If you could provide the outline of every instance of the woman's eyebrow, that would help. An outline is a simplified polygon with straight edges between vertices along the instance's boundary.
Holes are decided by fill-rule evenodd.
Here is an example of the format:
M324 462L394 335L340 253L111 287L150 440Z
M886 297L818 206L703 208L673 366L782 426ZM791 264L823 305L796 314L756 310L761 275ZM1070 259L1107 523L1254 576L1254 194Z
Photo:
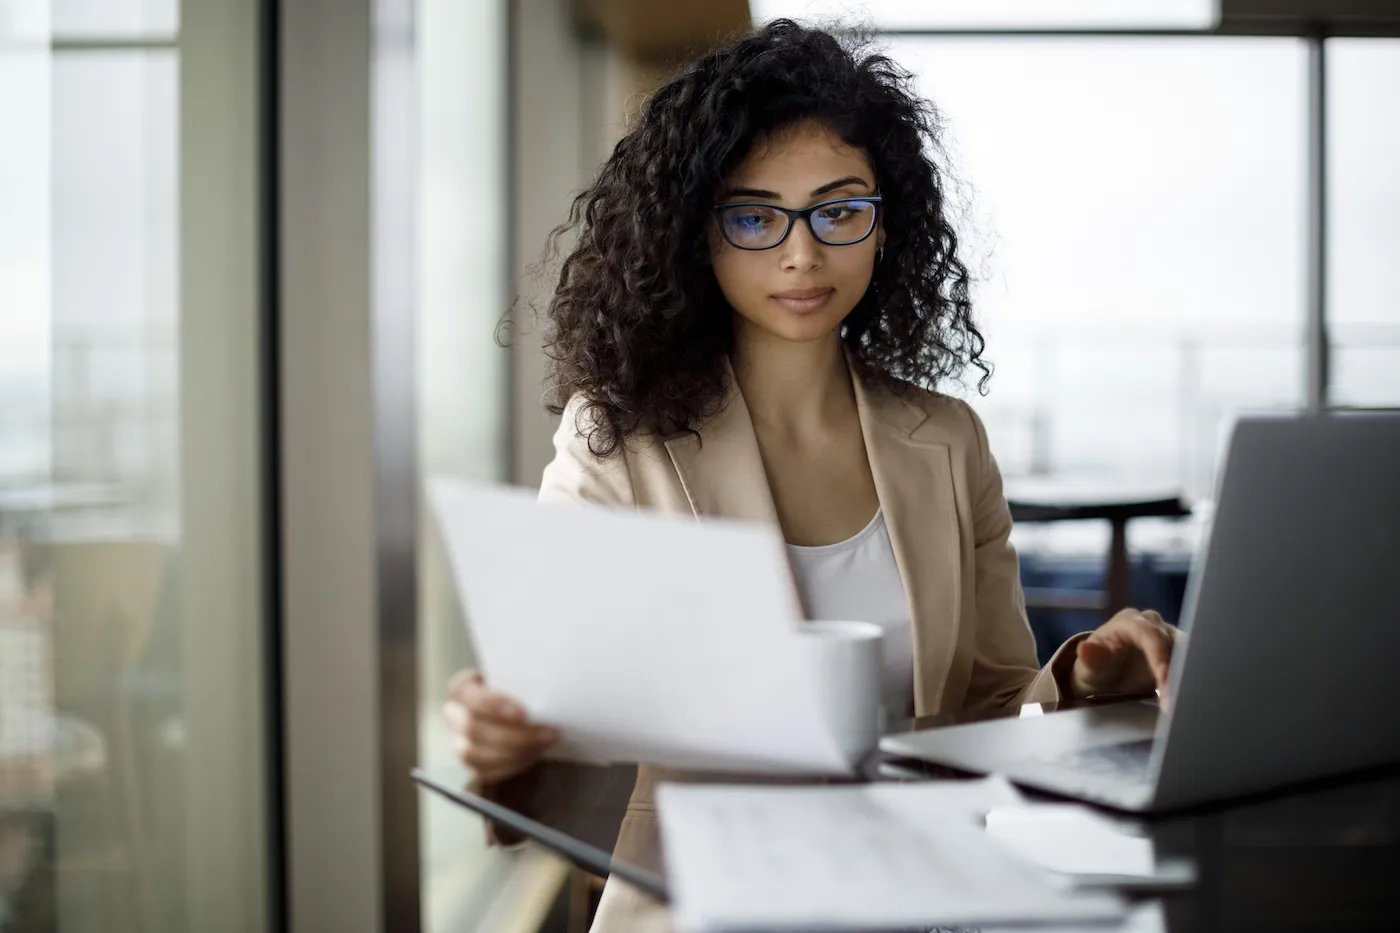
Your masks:
M722 196L722 200L739 196L770 200L781 200L781 195L775 192L761 189L742 187L731 187L726 190Z
M871 187L867 182L856 176L848 176L826 184L812 191L810 197L816 197L842 187L852 184L859 184L867 187Z
M781 200L782 196L777 192L761 189L742 187L733 187L726 190L722 199L726 199L740 196L768 200ZM814 190L810 193L810 197L817 197L831 191L848 185L855 184L871 187L869 183L857 176L848 176L825 184Z

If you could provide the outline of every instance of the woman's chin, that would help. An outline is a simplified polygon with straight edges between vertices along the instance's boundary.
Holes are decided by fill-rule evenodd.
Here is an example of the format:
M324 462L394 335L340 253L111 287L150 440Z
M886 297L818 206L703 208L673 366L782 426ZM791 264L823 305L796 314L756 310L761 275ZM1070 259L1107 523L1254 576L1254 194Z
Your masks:
M786 341L798 343L807 343L829 339L839 328L842 317L830 314L800 314L788 313L768 318L758 322L760 329L775 337Z

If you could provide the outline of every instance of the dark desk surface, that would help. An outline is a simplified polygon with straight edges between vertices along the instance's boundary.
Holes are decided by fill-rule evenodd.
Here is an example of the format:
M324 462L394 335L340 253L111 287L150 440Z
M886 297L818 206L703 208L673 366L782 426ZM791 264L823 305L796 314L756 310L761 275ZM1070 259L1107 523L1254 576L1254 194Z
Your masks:
M1259 930L1400 930L1400 766L1349 775L1273 793L1157 817L1131 820L1153 840L1156 858L1187 857L1196 863L1199 878L1193 889L1163 896L1167 931ZM919 721L920 728L968 721L969 717L935 717ZM944 769L924 768L931 780L962 777ZM1052 800L1050 795L1026 792L1031 799Z
M1338 778L1264 796L1138 821L1153 841L1158 857L1188 857L1196 863L1199 877L1194 888L1162 897L1168 931L1261 930L1400 930L1400 766L1396 767ZM557 774L534 783L540 807L521 801L515 805L558 828L610 851L636 769L563 766ZM956 779L961 776L942 769L926 768L926 779ZM963 716L920 720L921 727L968 720ZM871 764L874 777L879 761Z
M1196 863L1199 878L1193 889L1163 896L1167 931L1264 930L1392 930L1400 928L1400 766L1336 778L1265 795L1151 818L1130 818L1153 841L1156 858L1187 857ZM920 718L917 728L934 728L986 717L957 714ZM964 776L931 766L922 769L930 779L955 779ZM1050 795L1027 791L1031 799L1052 800Z

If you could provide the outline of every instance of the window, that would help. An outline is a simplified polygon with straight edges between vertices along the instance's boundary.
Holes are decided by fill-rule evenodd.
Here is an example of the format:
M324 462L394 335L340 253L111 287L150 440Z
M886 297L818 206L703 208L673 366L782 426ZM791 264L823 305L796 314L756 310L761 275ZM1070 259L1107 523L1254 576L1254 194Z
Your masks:
M100 41L141 39L174 39L179 27L179 0L50 0L50 19L53 36L62 39L90 39Z
M1297 408L1304 398L1305 197L1305 53L1299 40L1199 38L942 38L892 38L892 54L918 76L921 91L943 111L949 164L966 211L960 222L969 265L980 280L974 300L996 370L987 398L972 399L987 422L994 449L1007 475L1052 474L1103 483L1173 488L1193 498L1209 495L1223 423L1241 409Z
M423 0L418 5L418 38L420 135L418 172L418 393L420 488L431 476L445 474L481 481L501 481L507 476L507 353L494 343L495 326L507 307L506 256L510 228L506 214L506 78L504 5L480 0ZM423 930L462 930L489 902L507 854L488 847L482 822L467 811L432 794L419 795ZM438 773L465 770L456 762L441 714L445 685L453 672L474 663L454 584L431 509L425 501L420 525L419 602L420 763Z
M1219 3L1214 0L970 0L932 3L927 0L753 0L751 6L755 21L761 22L779 17L861 19L881 29L1204 29L1214 24Z
M1400 40L1333 39L1327 43L1327 139L1328 259L1327 297L1331 352L1330 399L1333 405L1400 407L1400 169Z
M255 5L235 0L201 3L179 35L173 0L58 0L0 6L0 481L0 927L72 933L186 930L217 911L226 926L255 933L267 926L266 751L263 715L258 277L256 83Z

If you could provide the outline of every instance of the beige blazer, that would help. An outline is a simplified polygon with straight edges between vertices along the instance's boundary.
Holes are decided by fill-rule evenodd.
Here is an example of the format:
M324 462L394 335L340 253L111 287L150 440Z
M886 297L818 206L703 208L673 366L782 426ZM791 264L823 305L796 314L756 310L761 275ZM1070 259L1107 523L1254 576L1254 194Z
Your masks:
M999 473L981 421L967 403L918 389L902 395L855 381L858 411L869 462L909 604L915 667L915 715L1059 699L1052 670L1061 670L1068 644L1040 671L1019 582L1017 556L1008 539L1012 524ZM722 409L700 428L700 435L642 436L605 460L594 457L576 430L577 402L568 407L554 440L556 455L544 472L540 500L650 509L683 516L715 516L777 524L778 519L748 409L732 375ZM642 765L615 847L618 858L660 869L660 855L653 792L657 780L704 780L706 776L682 774ZM593 928L600 932L670 929L664 908L634 888L610 879Z

